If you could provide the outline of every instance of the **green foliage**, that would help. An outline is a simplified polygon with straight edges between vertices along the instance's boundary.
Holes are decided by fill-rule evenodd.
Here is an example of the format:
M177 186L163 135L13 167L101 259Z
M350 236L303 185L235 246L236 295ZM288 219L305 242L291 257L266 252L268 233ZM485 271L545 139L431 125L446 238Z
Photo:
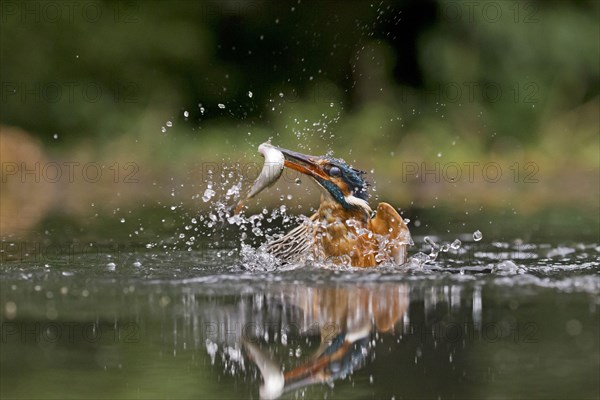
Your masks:
M577 166L598 173L597 106L600 81L598 16L600 7L597 1L459 2L384 1L380 3L328 1L306 3L221 1L77 1L72 12L67 3L60 3L58 18L44 1L16 2L4 1L0 37L1 95L0 124L22 127L60 154L100 153L99 159L131 155L146 161L163 174L185 171L191 161L218 160L225 154L235 160L271 136L278 144L319 154L330 150L397 179L400 161L438 160L438 153L455 162L501 158L508 163L534 161L547 170Z
M185 109L199 126L212 118L242 119L256 117L260 123L270 124L269 108L280 92L293 99L309 101L322 108L332 91L346 108L369 107L383 98L375 93L383 84L388 92L416 78L400 71L403 65L418 62L417 84L410 89L423 117L434 98L456 109L458 103L481 103L496 133L517 137L526 142L535 141L541 120L557 112L568 110L598 94L598 2L486 2L471 4L444 1L436 5L398 2L344 8L343 1L293 5L270 2L201 2L83 2L72 8L60 5L58 18L40 1L27 6L18 1L4 10L1 36L3 96L1 122L21 126L47 139L55 131L65 138L101 137L133 132L141 115L146 112L175 116ZM226 112L201 115L198 105L214 107L220 102L234 105ZM409 20L428 8L434 11L417 24ZM415 42L415 54L400 53L407 41ZM404 113L409 105L406 98L399 101L398 113ZM292 107L285 107L290 117L299 117ZM360 87L372 84L370 97ZM245 94L249 91L256 93L251 102ZM89 10L99 10L99 18ZM329 86L314 84L324 80Z

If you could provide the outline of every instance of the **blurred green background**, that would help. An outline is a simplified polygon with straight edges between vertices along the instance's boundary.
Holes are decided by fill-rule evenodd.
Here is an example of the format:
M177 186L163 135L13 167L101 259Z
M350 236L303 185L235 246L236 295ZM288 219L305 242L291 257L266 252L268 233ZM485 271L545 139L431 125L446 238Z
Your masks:
M206 165L241 162L261 162L255 146L271 137L277 145L321 155L329 151L371 174L376 198L404 209L443 209L467 217L475 212L503 210L524 215L550 209L584 209L598 222L599 190L600 3L596 1L384 1L370 2L318 1L87 1L59 2L1 1L0 54L1 79L0 130L2 171L1 216L3 234L26 230L56 212L84 220L103 214L119 215L123 210L176 206L191 210L206 210L210 204L200 200L208 179ZM315 203L304 187L283 184L250 206L279 206L281 193L294 193L290 205ZM215 179L217 189L226 190L229 186Z

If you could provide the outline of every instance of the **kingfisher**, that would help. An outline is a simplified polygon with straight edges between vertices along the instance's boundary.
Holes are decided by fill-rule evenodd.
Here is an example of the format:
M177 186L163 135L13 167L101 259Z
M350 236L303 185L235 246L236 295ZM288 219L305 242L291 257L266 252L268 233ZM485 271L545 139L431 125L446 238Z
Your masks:
M369 204L368 182L364 178L365 172L354 168L341 159L330 156L312 156L278 147L271 146L282 154L283 165L313 179L320 188L322 193L319 207L316 213L285 235L269 242L265 246L267 251L285 263L297 262L311 257L316 260L355 267L372 267L386 263L404 264L407 260L407 247L413 244L409 230L405 222L394 207L382 201L374 211Z

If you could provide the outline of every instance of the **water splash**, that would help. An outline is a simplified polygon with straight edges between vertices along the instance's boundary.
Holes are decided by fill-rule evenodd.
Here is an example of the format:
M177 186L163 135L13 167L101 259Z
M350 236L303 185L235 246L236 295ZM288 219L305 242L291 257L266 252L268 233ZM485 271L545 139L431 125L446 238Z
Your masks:
M209 184L202 197L202 199L204 202L208 202L209 201L213 198L216 193L212 188L212 184Z
M428 266L434 265L440 253L447 253L451 251L458 253L463 243L459 239L455 239L450 243L436 243L433 238L425 235L423 242L431 248L429 254L418 252L411 257L408 262L409 268L422 270Z
M454 250L456 250L460 249L462 243L461 242L459 239L455 239L450 245L450 248Z

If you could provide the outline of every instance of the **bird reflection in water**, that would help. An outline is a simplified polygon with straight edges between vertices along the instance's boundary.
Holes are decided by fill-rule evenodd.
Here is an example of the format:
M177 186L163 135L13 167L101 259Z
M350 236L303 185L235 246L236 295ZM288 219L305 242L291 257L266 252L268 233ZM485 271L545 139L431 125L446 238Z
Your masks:
M287 392L300 389L313 384L326 383L331 384L338 379L344 379L367 363L375 347L374 334L392 332L407 310L409 304L408 289L405 285L393 284L374 287L304 287L295 286L284 288L275 295L264 294L254 297L251 304L245 304L238 308L229 310L233 313L220 315L228 326L222 332L231 332L234 326L253 329L245 329L234 347L240 347L243 353L260 371L259 397L267 399L276 398ZM281 359L281 354L276 355L279 341L287 345L288 337L297 335L298 342L310 343L310 338L317 338L319 345L309 356L294 364L296 357L293 351L287 353L289 359Z

